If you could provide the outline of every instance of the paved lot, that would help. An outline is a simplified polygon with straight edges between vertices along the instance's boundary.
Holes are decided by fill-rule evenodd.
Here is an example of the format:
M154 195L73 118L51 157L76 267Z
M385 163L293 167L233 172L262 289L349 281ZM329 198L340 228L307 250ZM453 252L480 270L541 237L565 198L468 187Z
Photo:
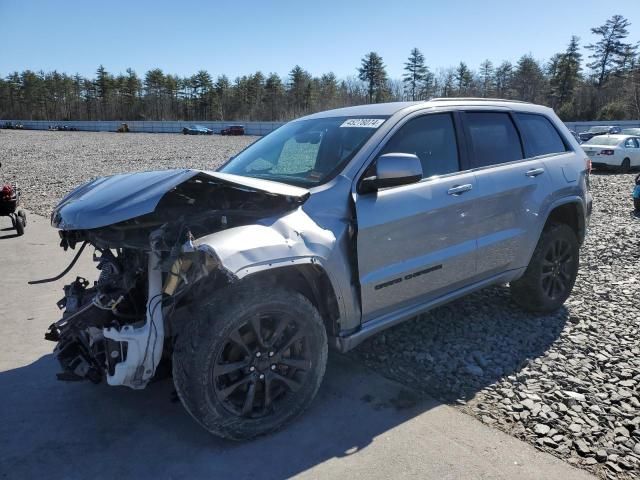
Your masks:
M94 276L88 252L66 280L39 286L28 286L25 281L59 273L73 255L58 248L56 235L43 217L31 216L25 237L12 238L7 219L0 219L0 450L0 478L200 478L284 478L295 476L310 478L395 478L446 479L460 478L587 479L589 475L449 407L385 379L340 355L333 354L324 384L311 409L295 423L279 433L247 443L230 443L211 437L191 420L179 403L172 402L172 380L163 380L142 391L79 383L64 384L55 380L57 365L51 353L53 344L42 339L46 327L58 317L55 302L61 295L61 285L75 275Z

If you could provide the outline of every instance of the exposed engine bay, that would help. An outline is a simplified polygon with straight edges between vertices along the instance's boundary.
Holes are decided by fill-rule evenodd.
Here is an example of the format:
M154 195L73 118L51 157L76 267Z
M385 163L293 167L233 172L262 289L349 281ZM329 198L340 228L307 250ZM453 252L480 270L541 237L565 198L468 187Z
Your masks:
M57 377L62 380L89 380L97 384L106 379L110 385L123 385L138 389L144 388L154 375L162 358L170 356L172 331L176 321L194 299L206 298L206 292L234 281L234 274L222 266L213 249L206 244L198 245L196 239L293 210L307 197L293 196L235 185L199 172L168 191L157 193L157 201L152 210L136 217L92 228L73 228L68 212L76 203L73 192L61 202L52 215L52 223L60 229L61 247L80 250L70 268L86 245L95 248L93 257L99 272L98 279L92 282L80 277L64 287L64 296L58 303L63 317L50 326L45 338L57 343L54 352L63 368ZM81 186L78 193L86 203L91 198Z

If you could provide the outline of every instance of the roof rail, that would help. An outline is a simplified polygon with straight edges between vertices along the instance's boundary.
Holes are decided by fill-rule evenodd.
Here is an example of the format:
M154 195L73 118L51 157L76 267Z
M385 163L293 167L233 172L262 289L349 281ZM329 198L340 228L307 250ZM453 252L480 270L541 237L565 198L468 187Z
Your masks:
M494 101L515 103L532 104L529 102L518 100L508 99L494 98L472 97L439 97L437 98L432 98L426 101L432 102L445 101Z

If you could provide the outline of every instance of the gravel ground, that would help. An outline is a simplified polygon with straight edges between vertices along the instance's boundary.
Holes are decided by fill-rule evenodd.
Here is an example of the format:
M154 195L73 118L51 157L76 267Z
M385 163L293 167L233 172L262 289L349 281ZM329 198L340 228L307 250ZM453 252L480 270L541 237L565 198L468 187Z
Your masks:
M31 211L48 217L59 199L77 185L96 177L131 171L153 170L178 167L185 168L213 169L258 138L254 136L189 136L174 134L124 134L101 132L62 132L1 130L0 135L0 180L17 180L23 191L23 204Z
M635 174L596 174L592 175L594 210L588 237L581 251L581 267L573 293L563 309L553 315L537 316L524 312L511 302L508 287L491 288L432 311L373 338L352 353L369 366L389 377L421 389L444 401L452 403L487 424L494 426L604 478L638 478L640 474L640 252L639 238L640 219L633 215L631 194Z
M564 308L552 315L538 316L526 313L511 303L507 286L487 289L398 326L367 341L351 354L382 374L426 392L492 425L604 478L637 478L640 474L640 271L640 249L638 234L640 219L633 216L630 197L634 174L596 174L592 175L594 210L588 238L582 250L581 267L573 294ZM0 135L0 161L4 163L0 179L17 178L24 189L24 204L33 211L47 216L57 199L76 185L96 176L125 171L177 167L213 168L255 139L251 137L185 137L180 135L2 131Z

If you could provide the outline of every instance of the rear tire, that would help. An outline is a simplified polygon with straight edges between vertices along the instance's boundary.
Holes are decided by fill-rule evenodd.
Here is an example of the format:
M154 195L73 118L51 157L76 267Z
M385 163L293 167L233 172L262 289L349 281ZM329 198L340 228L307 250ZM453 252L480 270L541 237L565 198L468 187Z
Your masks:
M26 227L27 223L27 219L26 212L23 210L18 210L17 214L22 220L23 226Z
M191 416L212 434L234 440L243 440L269 433L278 429L304 411L315 397L325 372L328 350L327 336L323 322L316 308L301 294L280 288L255 285L229 287L218 292L205 304L197 306L188 324L178 333L173 354L173 377L178 396Z
M24 235L24 226L23 219L21 216L17 215L15 217L15 226L18 237Z
M622 162L620 169L620 172L623 173L627 173L629 172L631 167L630 164L630 160L629 158L625 158Z
M575 282L579 265L579 244L575 233L572 228L565 224L551 224L544 229L528 266L523 276L510 284L513 301L525 309L533 312L544 313L552 312L562 306L570 294Z

